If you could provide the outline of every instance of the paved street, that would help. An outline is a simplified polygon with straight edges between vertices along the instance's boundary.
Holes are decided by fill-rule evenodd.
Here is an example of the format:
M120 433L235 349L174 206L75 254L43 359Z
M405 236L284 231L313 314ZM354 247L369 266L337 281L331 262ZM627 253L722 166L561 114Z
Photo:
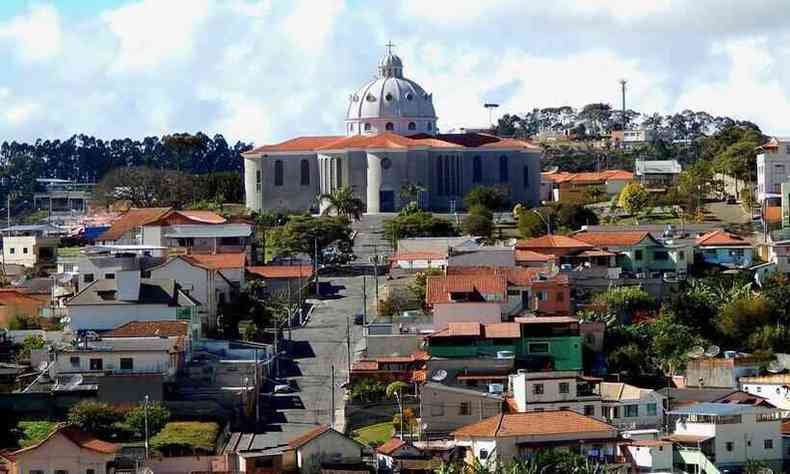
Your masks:
M745 224L751 222L751 216L744 210L742 205L738 204L727 204L723 202L712 202L705 205L706 209L712 214L713 218L718 220L725 224Z
M335 365L335 403L338 408L337 421L342 420L343 391L340 387L348 378L348 364L346 340L346 321L351 316L350 329L353 350L357 351L361 343L362 328L353 324L353 315L361 311L362 299L362 276L322 278L324 288L333 290L334 294L317 302L310 320L305 327L293 330L293 338L288 355L280 361L280 375L288 379L297 392L290 394L281 394L268 398L278 413L268 413L271 422L267 429L271 429L297 433L312 425L331 423L331 366ZM368 299L372 302L372 292L368 292Z

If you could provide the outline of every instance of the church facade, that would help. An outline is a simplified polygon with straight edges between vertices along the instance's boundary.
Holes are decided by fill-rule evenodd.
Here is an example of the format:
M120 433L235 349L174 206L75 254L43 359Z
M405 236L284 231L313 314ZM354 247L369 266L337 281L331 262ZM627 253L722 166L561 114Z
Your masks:
M438 130L432 95L415 82L403 76L402 60L390 51L380 60L377 77L350 95L345 124L346 136L310 136L293 138L277 144L261 146L243 154L246 207L255 210L285 210L298 212L319 207L318 196L348 186L366 203L367 213L397 212L409 200L400 193L406 183L417 185L421 190L418 200L423 209L441 212L463 208L463 198L474 186L499 186L508 191L512 201L535 205L539 202L541 149L531 142L477 133L441 134Z

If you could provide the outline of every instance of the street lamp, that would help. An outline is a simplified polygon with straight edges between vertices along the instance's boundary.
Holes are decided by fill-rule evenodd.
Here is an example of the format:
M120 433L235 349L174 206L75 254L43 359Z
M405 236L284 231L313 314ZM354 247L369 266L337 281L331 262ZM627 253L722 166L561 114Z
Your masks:
M489 123L491 127L493 127L492 116L492 110L499 107L499 104L495 103L484 103L484 108L488 110L489 118Z
M547 234L551 236L551 231L550 218L547 218L541 213L535 209L531 209L531 212L535 213L540 218L542 222L544 222L547 228Z
M148 411L149 395L145 395L144 400L144 420L145 442L145 458L148 459L149 457L149 436L148 415Z

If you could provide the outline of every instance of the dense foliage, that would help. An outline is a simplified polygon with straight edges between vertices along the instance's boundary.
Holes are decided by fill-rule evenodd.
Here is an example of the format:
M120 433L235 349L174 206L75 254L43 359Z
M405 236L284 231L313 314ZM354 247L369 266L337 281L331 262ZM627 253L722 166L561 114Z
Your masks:
M149 403L146 410L145 404L141 404L133 408L126 413L125 420L126 427L133 433L144 435L145 431L146 415L147 410L148 432L150 437L161 431L170 419L170 412L165 406L157 402Z
M385 220L383 224L383 234L392 244L395 248L399 239L417 237L446 237L459 235L454 225L448 220L436 217L432 213L417 210L413 212L401 212L398 216Z
M167 455L175 456L180 455L207 455L214 454L217 439L220 433L220 428L218 424L213 422L169 422L158 434L151 439L150 444L153 449Z
M106 403L90 400L84 400L71 407L68 413L68 422L75 425L88 432L92 433L101 438L108 438L112 436L114 432L114 425L124 419L124 415L122 411Z
M335 254L348 256L349 260L353 258L351 234L352 232L350 220L344 216L325 216L315 217L307 215L291 215L284 225L275 228L270 231L270 240L268 244L272 246L279 255L284 256L302 255L313 256L317 248L320 255L325 254L327 249L331 246L336 250Z

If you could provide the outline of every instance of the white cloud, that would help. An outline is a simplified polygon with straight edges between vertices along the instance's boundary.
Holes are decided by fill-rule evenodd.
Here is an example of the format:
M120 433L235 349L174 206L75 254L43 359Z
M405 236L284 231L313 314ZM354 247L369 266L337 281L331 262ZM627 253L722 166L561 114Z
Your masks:
M20 60L25 63L45 61L59 53L61 48L61 39L62 35L59 16L57 10L49 5L33 5L26 13L13 18L5 23L0 23L0 44L4 41L10 41L13 45Z
M5 118L8 123L13 126L19 126L30 120L39 109L39 105L31 102L25 102L23 103L13 104L4 111Z

